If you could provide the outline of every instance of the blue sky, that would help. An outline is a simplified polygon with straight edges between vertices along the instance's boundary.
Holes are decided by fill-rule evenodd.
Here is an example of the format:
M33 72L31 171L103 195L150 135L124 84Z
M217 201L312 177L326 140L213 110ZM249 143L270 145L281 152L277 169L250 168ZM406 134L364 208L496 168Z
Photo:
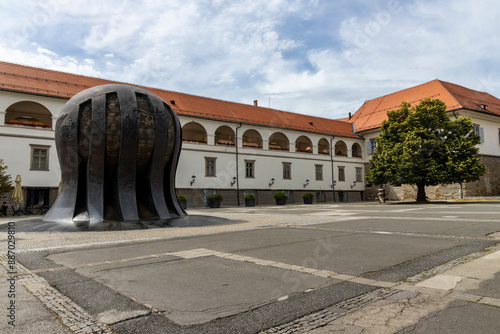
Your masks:
M330 118L340 118L354 112L367 100L438 78L500 97L500 20L500 5L494 1L461 0L453 1L429 0L400 1L310 0L213 0L126 1L90 0L19 0L0 3L0 60L38 67L63 71L249 104L259 99L259 105L294 112Z

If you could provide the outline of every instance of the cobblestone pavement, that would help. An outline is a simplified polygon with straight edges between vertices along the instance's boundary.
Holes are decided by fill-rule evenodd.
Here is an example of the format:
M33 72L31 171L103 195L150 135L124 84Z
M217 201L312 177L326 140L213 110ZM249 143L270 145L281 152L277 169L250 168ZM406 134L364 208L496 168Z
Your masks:
M18 263L16 264L17 278L17 283L21 284L38 299L70 330L76 334L86 333L107 334L112 334L112 331L104 324L90 315L78 305L55 289L43 278L33 273L22 265ZM7 255L0 255L0 264L8 270Z

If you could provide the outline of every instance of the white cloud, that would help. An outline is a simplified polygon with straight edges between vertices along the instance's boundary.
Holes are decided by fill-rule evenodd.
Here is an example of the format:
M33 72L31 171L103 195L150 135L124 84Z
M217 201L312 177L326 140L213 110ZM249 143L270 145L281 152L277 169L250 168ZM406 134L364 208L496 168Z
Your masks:
M499 66L496 58L500 48L496 34L500 27L496 20L500 11L493 1L458 0L453 2L436 0L392 1L380 0L367 3L359 1L257 0L219 0L210 2L198 0L170 0L167 5L160 0L136 1L79 1L53 0L46 2L30 0L22 4L0 4L0 60L9 61L206 96L250 103L255 99L268 102L270 93L271 107L334 118L343 117L359 108L365 100L437 78L481 90L500 96Z

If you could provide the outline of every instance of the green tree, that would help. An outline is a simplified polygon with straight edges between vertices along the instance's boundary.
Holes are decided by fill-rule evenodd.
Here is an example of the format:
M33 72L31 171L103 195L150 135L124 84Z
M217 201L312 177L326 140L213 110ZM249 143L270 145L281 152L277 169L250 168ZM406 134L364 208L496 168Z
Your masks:
M3 199L4 195L10 191L12 186L12 182L10 176L11 175L6 174L6 170L7 168L8 167L4 166L4 163L2 159L0 159L0 199Z
M387 183L396 184L413 184L417 186L417 202L426 202L425 186L477 181L484 174L486 169L477 156L478 150L476 146L480 141L480 136L474 133L474 126L470 119L463 116L453 120L447 116L445 103L437 99L425 99L412 108L409 103L403 102L399 109L387 112L388 119L382 123L381 134L376 138L377 145L375 151L370 160L370 170L366 177L367 182L378 185Z

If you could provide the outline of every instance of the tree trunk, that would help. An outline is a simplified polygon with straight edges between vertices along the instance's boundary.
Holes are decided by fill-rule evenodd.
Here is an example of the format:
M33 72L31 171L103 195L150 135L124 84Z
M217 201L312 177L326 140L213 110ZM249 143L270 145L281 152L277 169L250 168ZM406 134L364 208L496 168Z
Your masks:
M427 200L425 190L425 184L423 183L418 183L417 186L418 190L417 191L417 202L427 202Z

